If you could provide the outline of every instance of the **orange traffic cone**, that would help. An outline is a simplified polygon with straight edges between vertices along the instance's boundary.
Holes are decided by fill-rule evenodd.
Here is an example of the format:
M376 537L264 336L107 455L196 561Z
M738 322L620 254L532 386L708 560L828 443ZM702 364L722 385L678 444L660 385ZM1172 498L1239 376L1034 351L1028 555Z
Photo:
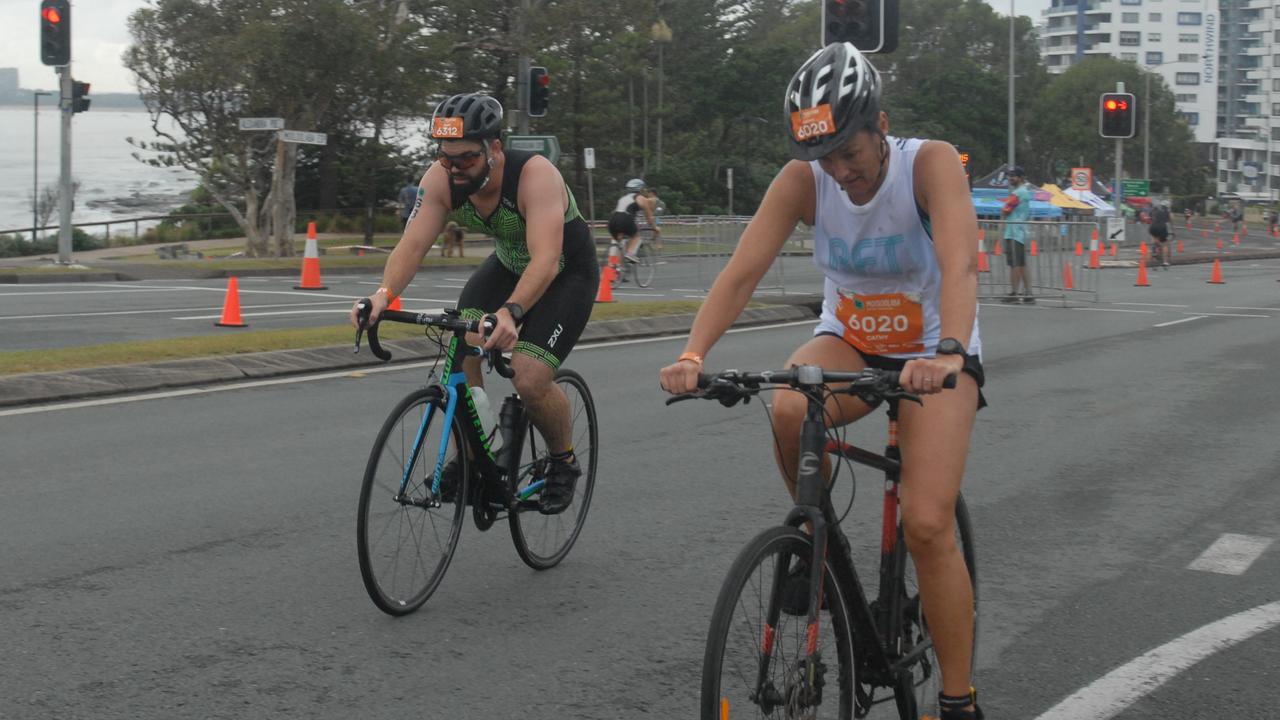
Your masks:
M1113 242L1110 247L1109 253L1111 257L1117 257L1118 251L1118 243Z
M1075 255L1079 257L1079 256L1083 256L1083 246L1081 241L1077 240L1075 247Z
M1140 240L1139 249L1141 259L1142 258L1147 258L1149 254L1149 250L1144 240Z
M247 327L241 317L238 293L238 282L236 276L231 276L229 280L223 308L221 318L215 325L225 327Z
M1029 255L1034 256L1038 256L1038 249L1037 242L1034 238L1030 242Z
M1240 237L1239 233L1235 233L1237 234L1233 234L1232 240L1233 244L1238 245L1240 244Z
M321 284L318 248L316 237L315 221L308 223L306 240L300 284L295 286L295 289L310 290L327 290L327 287Z
M993 247L992 254L995 256L1002 256L1003 252L1002 249L1003 241L997 238L993 243Z
M1139 269L1137 279L1135 283L1136 287L1149 287L1145 258L1139 261Z
M1088 267L1090 269L1100 269L1100 250L1092 250L1090 253L1090 259Z
M1208 282L1210 284L1225 284L1222 275L1220 259L1215 258L1212 269L1211 278Z
M978 253L978 273L989 273L990 269L986 253L980 250Z
M1064 264L1064 290L1074 290L1074 286L1070 264Z
M1224 247L1223 239L1219 238L1216 244L1216 248L1221 251Z
M394 296L391 300L387 306L387 310L398 310L396 311L403 310L400 296Z
M615 302L612 293L612 282L616 272L612 264L605 266L601 273L601 278L597 296L595 300L596 303L610 303Z
M1184 244L1182 240L1178 240L1176 248L1176 252L1180 254L1184 252Z

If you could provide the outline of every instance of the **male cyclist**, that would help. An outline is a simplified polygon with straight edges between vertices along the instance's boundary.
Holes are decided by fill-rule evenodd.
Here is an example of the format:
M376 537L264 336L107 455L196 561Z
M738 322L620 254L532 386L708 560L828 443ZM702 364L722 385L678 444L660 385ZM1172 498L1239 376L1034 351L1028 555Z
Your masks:
M432 117L430 134L439 144L438 154L419 184L416 203L399 243L387 259L381 286L372 296L371 323L410 284L420 263L450 217L463 226L495 237L496 250L475 270L457 301L464 317L478 319L487 314L496 315L497 326L481 347L512 352L513 381L534 423L549 445L551 460L539 510L545 514L561 513L571 504L576 482L581 473L571 445L571 420L566 396L554 381L555 372L574 346L590 316L600 276L591 233L559 171L546 158L529 152L504 149L501 137L504 110L494 98L476 93L453 95L439 104ZM483 386L479 357L468 357L462 365L470 384ZM353 307L352 324L359 323Z
M624 259L638 264L639 260L636 255L640 242L636 218L643 212L656 238L660 233L654 214L658 201L656 194L647 187L643 179L633 178L626 183L625 188L627 192L620 197L614 211L608 222L608 230L614 241L621 242L623 238L627 239L624 251Z

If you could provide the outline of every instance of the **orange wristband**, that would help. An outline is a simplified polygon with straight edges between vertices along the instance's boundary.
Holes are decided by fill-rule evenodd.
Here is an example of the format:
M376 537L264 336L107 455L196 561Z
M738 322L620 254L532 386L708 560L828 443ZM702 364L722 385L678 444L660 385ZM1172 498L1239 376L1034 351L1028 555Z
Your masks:
M677 362L688 360L694 362L701 367L703 366L703 356L692 352L684 352L678 357Z

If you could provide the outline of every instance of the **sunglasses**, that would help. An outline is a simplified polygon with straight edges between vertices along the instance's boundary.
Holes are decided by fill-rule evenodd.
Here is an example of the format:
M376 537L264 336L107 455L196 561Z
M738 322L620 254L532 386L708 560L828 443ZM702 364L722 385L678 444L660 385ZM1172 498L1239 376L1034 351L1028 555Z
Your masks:
M466 170L475 165L485 154L481 151L472 151L456 154L449 154L443 151L437 151L437 160L446 168L456 168L462 170Z

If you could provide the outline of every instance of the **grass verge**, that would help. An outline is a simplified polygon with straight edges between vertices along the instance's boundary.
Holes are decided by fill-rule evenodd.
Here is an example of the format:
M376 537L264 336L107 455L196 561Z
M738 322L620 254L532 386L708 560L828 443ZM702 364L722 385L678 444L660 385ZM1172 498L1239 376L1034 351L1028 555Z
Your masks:
M344 324L325 327L259 331L227 328L210 335L64 348L0 352L0 375L71 370L116 365L348 344L355 340L352 329ZM593 310L592 321L624 319L696 312L701 303L695 300L636 302L597 305ZM390 340L414 338L422 335L422 329L398 323L389 323L380 328L379 337Z

